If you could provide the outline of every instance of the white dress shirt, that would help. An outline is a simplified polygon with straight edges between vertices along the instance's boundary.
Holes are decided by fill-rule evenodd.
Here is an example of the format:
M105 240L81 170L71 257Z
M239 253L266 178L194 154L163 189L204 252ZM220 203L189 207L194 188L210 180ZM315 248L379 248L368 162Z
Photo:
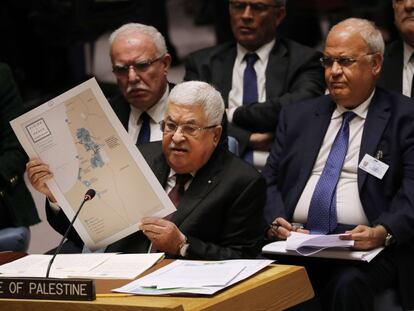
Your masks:
M246 62L244 59L245 55L250 52L238 43L237 46L237 56L233 67L232 82L232 87L229 93L227 114L228 122L232 122L235 109L243 105L243 83L244 71L246 67ZM255 62L254 67L257 77L258 102L262 102L266 101L266 70L270 53L275 44L276 40L272 40L255 51L258 56L258 60ZM269 153L260 151L253 151L253 164L259 169L263 168Z
M146 111L150 118L150 142L162 140L162 132L160 128L159 122L163 120L168 98L169 90L168 84L163 95L159 101L149 109ZM132 139L134 143L136 143L142 124L142 120L139 119L143 111L131 105L131 109L129 117L128 128L128 133Z
M368 220L362 206L359 195L357 174L358 170L360 149L365 120L367 115L369 105L373 96L374 91L368 99L356 108L352 110L356 115L349 124L349 143L347 152L344 163L336 189L336 200L337 222L341 224L357 225L358 224L369 224ZM332 115L330 124L326 133L317 158L310 176L302 194L296 206L293 218L293 222L306 223L311 199L316 185L321 175L325 165L334 140L342 124L342 114L348 110L343 107L338 105Z
M402 94L411 97L411 89L413 80L414 70L414 58L413 60L411 56L412 56L414 52L414 48L411 47L411 46L404 42L404 57L403 61L404 61L403 65L402 90Z

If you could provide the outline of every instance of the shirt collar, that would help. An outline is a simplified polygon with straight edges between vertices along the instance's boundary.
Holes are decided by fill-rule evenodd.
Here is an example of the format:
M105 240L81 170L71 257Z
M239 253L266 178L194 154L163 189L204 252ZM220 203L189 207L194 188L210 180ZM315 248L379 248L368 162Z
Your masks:
M167 84L165 91L163 95L158 102L149 109L146 112L155 123L158 123L162 121L164 117L165 107L166 107L169 91L169 85ZM140 117L143 112L142 110L130 105L132 117L135 124L137 124Z
M365 119L367 115L369 105L375 92L375 88L370 95L367 100L366 100L361 104L355 108L351 110L347 109L343 106L337 105L331 119L335 119L341 117L343 113L348 111L352 111L358 116L363 119Z
M403 43L404 47L404 66L406 66L411 60L411 56L412 56L414 52L414 48L409 45L405 42Z
M259 57L258 61L263 61L268 59L270 53L274 46L276 42L276 39L273 39L273 40L263 45L258 49L254 51L258 56ZM253 52L249 51L241 45L237 43L237 59L240 64L242 63L246 54L251 53Z
M170 172L168 178L168 179L172 178L175 174L178 174L171 168L170 167ZM190 172L190 174L193 178L195 176L196 172Z

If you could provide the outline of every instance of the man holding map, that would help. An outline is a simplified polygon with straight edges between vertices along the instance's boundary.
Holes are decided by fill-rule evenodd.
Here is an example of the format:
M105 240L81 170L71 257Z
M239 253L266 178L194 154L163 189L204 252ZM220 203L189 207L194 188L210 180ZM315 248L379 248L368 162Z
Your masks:
M222 129L221 122L224 111L223 101L219 93L207 83L192 81L177 85L171 92L161 128L163 133L162 142L154 142L140 147L142 154L171 200L176 205L177 211L166 219L151 217L143 218L140 227L141 231L130 235L108 246L105 251L144 252L148 250L151 241L153 250L165 252L171 256L179 256L191 259L199 259L216 260L238 258L251 258L256 256L260 248L260 242L263 231L262 215L265 198L265 182L256 170L229 152L219 144ZM51 199L49 190L45 183L53 176L47 165L33 158L27 165L28 177L33 186ZM47 203L49 223L61 233L67 228L68 220L62 212L52 213ZM83 244L76 232L72 230L66 251L80 252ZM145 202L137 202L137 208L145 208Z

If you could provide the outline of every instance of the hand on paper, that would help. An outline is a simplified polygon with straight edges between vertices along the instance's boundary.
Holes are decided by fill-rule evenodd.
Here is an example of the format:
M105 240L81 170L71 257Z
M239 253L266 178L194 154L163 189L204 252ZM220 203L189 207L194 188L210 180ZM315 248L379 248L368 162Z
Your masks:
M147 237L151 240L153 247L160 251L175 255L179 255L179 247L185 243L185 237L183 233L179 230L175 224L170 221L161 218L149 217L144 217L141 222L140 228Z
M384 245L385 238L387 234L386 230L381 224L375 227L371 227L363 225L359 225L352 230L344 232L347 234L340 237L341 239L346 240L354 240L355 242L353 249L358 250L370 250Z
M290 223L282 217L277 217L272 223L270 227L267 232L268 239L286 240L289 235L290 237L290 232L293 231L302 233L309 234L309 230L303 229L304 228L299 228Z
M47 196L50 201L54 203L56 202L56 200L46 184L46 181L50 180L54 176L49 170L49 166L42 162L38 158L34 158L29 161L26 165L26 171L30 182L33 187L39 192Z

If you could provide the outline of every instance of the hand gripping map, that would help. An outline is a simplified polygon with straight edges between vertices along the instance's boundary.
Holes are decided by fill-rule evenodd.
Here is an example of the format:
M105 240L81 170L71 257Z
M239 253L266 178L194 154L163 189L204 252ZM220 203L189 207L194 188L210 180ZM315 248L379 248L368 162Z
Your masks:
M49 101L27 113L11 121L12 128L30 158L39 158L48 165L55 177L47 184L69 220L73 218L87 190L93 188L96 192L96 196L82 210L74 224L75 228L88 248L94 250L108 245L128 235L137 231L141 218L146 216L165 217L176 209L113 111L99 87L95 79L91 79L82 84Z

